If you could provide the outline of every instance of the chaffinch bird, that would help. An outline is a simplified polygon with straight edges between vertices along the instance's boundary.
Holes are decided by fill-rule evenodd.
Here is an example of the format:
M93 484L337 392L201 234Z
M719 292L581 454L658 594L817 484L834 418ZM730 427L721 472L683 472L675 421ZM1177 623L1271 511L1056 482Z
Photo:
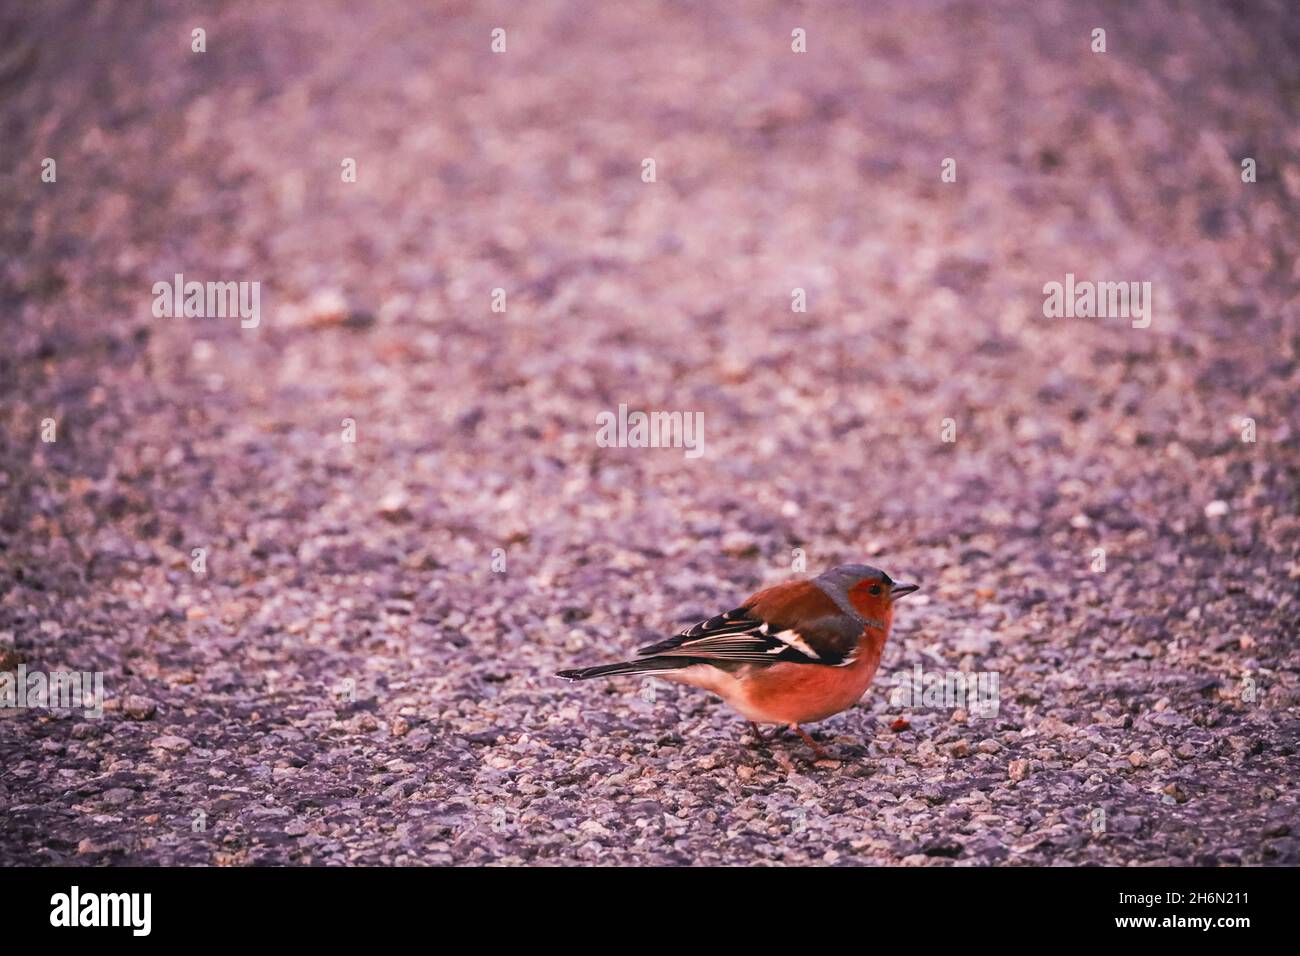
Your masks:
M784 725L797 732L819 758L827 754L799 725L824 719L850 707L864 694L876 673L892 622L894 601L918 589L918 584L896 584L885 572L864 564L837 565L811 581L792 581L759 591L738 607L687 628L672 638L641 648L636 660L558 672L557 676L570 681L645 672L714 692L747 719L759 740L765 740L757 725L761 723Z

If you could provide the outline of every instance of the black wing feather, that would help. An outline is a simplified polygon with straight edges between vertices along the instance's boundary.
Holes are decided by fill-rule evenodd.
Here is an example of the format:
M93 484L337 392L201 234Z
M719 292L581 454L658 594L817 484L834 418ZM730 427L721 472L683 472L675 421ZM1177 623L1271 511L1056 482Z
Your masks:
M838 615L821 618L797 632L750 615L749 608L742 607L715 616L691 626L669 639L642 648L637 652L641 656L661 655L694 657L741 663L770 664L788 662L836 666L850 663L862 628Z

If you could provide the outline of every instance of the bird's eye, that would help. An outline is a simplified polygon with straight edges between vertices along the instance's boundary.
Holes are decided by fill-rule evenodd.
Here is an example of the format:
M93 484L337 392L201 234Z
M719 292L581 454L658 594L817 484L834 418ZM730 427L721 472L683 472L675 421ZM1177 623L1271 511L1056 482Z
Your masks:
M880 585L873 585L870 589L870 593L874 595L879 595L883 592Z

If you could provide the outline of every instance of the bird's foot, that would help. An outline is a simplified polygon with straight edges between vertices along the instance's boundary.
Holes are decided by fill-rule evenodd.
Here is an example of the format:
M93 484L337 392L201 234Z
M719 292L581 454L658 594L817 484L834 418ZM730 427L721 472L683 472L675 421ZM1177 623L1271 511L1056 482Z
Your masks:
M752 733L759 742L766 744L774 739L779 731L779 728L766 735L762 731L758 725L754 722L750 720L749 726Z
M830 753L812 738L813 737L796 724L791 724L790 729L794 730L801 738L812 750L817 760L832 759Z

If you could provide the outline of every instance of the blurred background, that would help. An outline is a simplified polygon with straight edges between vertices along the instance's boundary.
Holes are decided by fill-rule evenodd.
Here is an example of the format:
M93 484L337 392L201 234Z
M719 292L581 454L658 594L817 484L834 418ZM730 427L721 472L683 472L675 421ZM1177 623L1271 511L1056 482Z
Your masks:
M1295 803L1270 787L1295 777L1297 478L1300 20L1289 3L896 3L16 3L0 13L0 242L0 655L31 668L104 670L110 695L139 694L157 710L93 724L11 715L0 721L0 854L6 861L209 862L755 861L769 842L630 828L646 790L609 777L636 765L663 815L749 799L693 761L755 761L755 781L785 771L739 751L740 723L691 691L555 686L554 668L612 658L794 573L862 559L926 588L901 617L884 669L962 665L1001 671L1007 740L1048 715L1097 738L1081 753L1065 748L1009 800L1018 833L986 824L967 840L966 859L997 863L1021 840L1029 861L1297 862L1295 838L1263 832ZM823 860L823 850L889 863L920 855L940 809L891 818L849 773L825 799L867 839L852 851L831 828L787 859ZM1111 846L1034 833L1062 825L1090 775L1053 777L1097 752L1116 813L1173 785L1173 804ZM706 452L597 447L596 416L619 407L704 412ZM238 319L154 318L152 286L185 279L261 282L261 327L242 330ZM1081 279L1153 283L1153 322L1043 317L1044 283ZM959 770L944 765L947 714L914 717L903 772L916 788L1005 786L1008 751ZM877 721L897 715L875 689L858 712L827 728L849 755L880 756ZM1244 673L1278 690L1266 707L1223 703ZM190 840L186 800L211 812L211 840ZM1188 724L1144 729L1139 716L1182 709ZM1160 776L1128 752L1176 752ZM1263 742L1249 768L1227 736ZM806 29L808 53L791 52L793 29Z

